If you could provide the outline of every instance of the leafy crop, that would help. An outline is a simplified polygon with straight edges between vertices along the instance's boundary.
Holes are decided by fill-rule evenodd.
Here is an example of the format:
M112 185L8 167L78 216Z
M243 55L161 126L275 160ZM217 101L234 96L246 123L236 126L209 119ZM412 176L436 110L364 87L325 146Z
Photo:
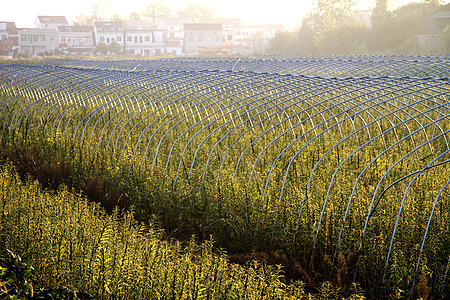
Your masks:
M369 61L365 72L380 66L378 77L346 77L356 70L345 64L342 78L281 74L277 70L266 73L238 71L233 67L223 70L170 70L149 67L144 71L109 70L107 62L89 62L91 68L48 65L23 66L7 65L0 67L0 117L4 149L41 147L46 155L58 155L73 169L74 181L85 181L88 175L94 173L124 190L122 200L134 205L138 216L143 217L155 214L165 223L173 223L205 236L211 234L231 251L280 251L296 261L309 274L319 273L348 286L353 279L373 288L372 293L399 288L413 291L419 279L421 286L431 286L433 295L441 295L448 285L446 277L449 266L449 230L448 187L450 175L449 163L449 106L448 59L426 57L427 65L406 59L395 63L402 77L387 76L389 60L380 58ZM322 67L328 62L337 75L344 60L322 60ZM298 60L288 63L300 70L307 65ZM287 61L275 62L268 60L267 65L288 65ZM429 77L429 70L440 70L439 77ZM108 64L117 69L126 62L115 62ZM159 62L148 61L138 65L154 65ZM166 65L179 63L165 59ZM357 63L362 71L363 59Z

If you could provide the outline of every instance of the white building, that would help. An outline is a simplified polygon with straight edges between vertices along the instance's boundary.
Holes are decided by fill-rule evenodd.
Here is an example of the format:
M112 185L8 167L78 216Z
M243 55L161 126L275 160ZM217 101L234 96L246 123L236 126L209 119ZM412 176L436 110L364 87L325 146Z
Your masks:
M232 53L233 46L235 45L235 33L238 28L241 24L241 20L238 18L209 18L207 19L199 19L199 23L211 23L222 24L222 48L230 53Z
M153 29L150 23L146 21L134 20L130 21L127 21L125 25L126 26L125 33L126 40L125 41L125 50L135 55L145 56L162 55L164 52L164 48L163 31L159 29Z
M164 18L160 20L157 28L163 30L164 47L165 45L164 52L166 54L177 55L181 55L183 51L184 29L184 24L194 23L190 18Z
M58 51L59 43L59 32L56 30L25 29L24 29L18 31L19 41L19 53L24 55L31 56L42 55L46 54L53 55Z
M95 47L94 38L94 26L59 26L58 29L60 36L60 42L59 47L65 52L73 54L92 54Z
M95 44L103 43L108 45L115 41L120 45L123 50L124 46L124 32L125 34L124 26L124 22L118 21L111 21L109 22L95 22L94 24Z
M184 52L187 54L197 55L198 54L213 54L218 53L222 51L222 24L208 23L192 23L188 24L184 24L184 30L185 34L184 43Z
M64 26L69 25L65 17L66 16L37 16L37 17L35 21L35 28L37 29L50 30L57 30L59 25L60 26Z
M235 30L234 41L233 53L245 55L257 53L260 54L264 54L266 50L269 46L272 39L275 38L277 31L284 31L284 26L280 24L267 24L262 26L254 26L244 25L240 26Z

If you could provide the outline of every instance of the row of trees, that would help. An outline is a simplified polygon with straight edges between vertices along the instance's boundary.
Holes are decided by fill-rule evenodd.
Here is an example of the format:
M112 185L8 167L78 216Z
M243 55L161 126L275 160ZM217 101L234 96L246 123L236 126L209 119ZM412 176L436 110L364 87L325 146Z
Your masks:
M274 53L336 54L359 54L382 53L418 53L422 51L415 36L430 34L430 22L429 17L440 11L449 10L449 5L441 5L440 0L429 0L418 3L411 3L392 11L387 9L387 0L377 0L372 17L372 28L356 20L354 8L356 0L319 0L313 12L304 19L299 30L294 32L280 32L272 43L269 52ZM450 49L450 28L446 28L440 38L439 45L432 51L440 53L448 53Z
M107 20L117 21L132 20L145 20L152 24L156 25L163 18L173 17L188 18L195 20L203 18L211 18L216 16L216 12L211 6L203 5L188 4L181 10L174 12L171 6L160 2L154 1L150 2L142 12L132 12L129 16L125 16L115 13L109 1L105 0L99 0L93 5L91 14L84 14L76 16L76 24L92 24L96 21Z

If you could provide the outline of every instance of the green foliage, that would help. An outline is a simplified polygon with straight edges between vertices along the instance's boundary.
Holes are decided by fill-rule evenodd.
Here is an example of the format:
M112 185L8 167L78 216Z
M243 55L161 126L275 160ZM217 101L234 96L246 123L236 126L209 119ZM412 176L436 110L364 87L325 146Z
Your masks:
M171 17L172 11L171 7L160 2L150 2L146 7L143 13L142 14L145 19L152 24L158 24L158 22L163 18Z
M373 12L372 19L372 25L376 27L383 24L389 16L390 15L387 9L387 4L388 0L376 0L376 4Z
M352 18L353 14L353 9L355 4L355 0L319 0L316 7L311 14L307 17L308 23L314 32L314 42L317 46L323 39L325 39L328 32L336 30L341 24L346 23Z
M30 261L22 261L22 258L9 250L0 247L0 298L5 299L16 299L13 297L18 297L23 298L33 296L33 286L31 281L33 269Z
M450 54L450 25L446 27L439 39L439 44L438 49L439 53L448 54Z
M187 5L182 9L177 12L177 16L181 18L190 18L193 20L198 20L204 18L210 18L214 17L216 13L215 12L214 8L208 5L194 4L189 4L191 5Z
M2 224L2 238L17 246L12 249L24 257L47 254L36 266L43 266L41 284L59 286L68 282L78 289L103 297L109 293L129 295L134 291L144 294L167 290L182 290L200 296L212 286L218 285L218 293L251 293L233 280L245 283L247 276L260 276L265 265L250 263L244 268L229 264L223 256L214 256L212 247L205 244L160 244L153 229L141 235L134 233L141 225L134 220L159 222L166 230L166 234L187 241L194 234L206 241L211 233L219 245L234 253L276 252L290 277L303 279L310 286L319 286L323 280L331 280L341 290L335 290L327 284L322 286L323 296L330 297L347 292L354 277L372 295L378 295L380 286L388 287L384 295L409 286L414 278L419 247L431 209L430 203L450 173L448 163L424 172L409 191L400 217L386 283L382 280L391 235L407 184L403 180L388 190L371 215L363 242L361 232L376 185L386 170L399 159L403 162L392 170L385 182L391 182L423 166L434 156L447 150L447 136L443 137L402 159L418 143L437 135L441 128L448 128L448 118L431 124L437 114L445 114L448 100L448 82L398 79L393 88L389 79L343 80L283 76L282 88L266 75L234 73L225 78L231 82L243 81L252 89L234 89L218 91L217 84L224 78L213 78L218 74L210 73L211 81L194 81L195 93L186 92L181 80L192 80L187 72L178 78L172 73L168 84L161 79L165 72L159 72L156 84L139 72L116 72L112 77L101 76L98 85L89 79L89 71L71 74L68 67L63 76L44 86L47 72L25 86L5 87L1 94L8 103L4 107L3 153L14 161L22 175L34 171L44 185L53 186L64 183L76 188L107 208L111 215L105 217L98 208L94 210L99 219L86 213L90 206L81 209L88 217L79 216L74 208L63 203L85 203L63 190L58 192L58 205L47 204L33 205L26 201L7 200L2 205L11 205ZM448 254L449 210L447 189L437 207L422 256L434 277L421 281L433 287L432 294L442 285ZM216 106L247 100L264 102L268 107L277 101L298 105L301 99L320 104L325 108L307 108L306 114L277 127L268 119L254 126L261 119L250 104L224 114L226 118L216 118L214 108L198 105L195 101L202 98L218 100ZM352 118L337 117L327 107L350 114L362 101L379 101L370 112L362 110ZM197 277L204 271L213 275L216 269L234 278L228 286ZM98 109L105 99L120 99L122 107L106 112ZM273 160L289 142L302 136L297 144L279 157L269 176ZM169 116L160 112L158 96L172 102ZM252 278L265 289L290 291L272 278L267 286ZM444 107L442 111L432 111L419 121L410 117L437 105ZM377 154L418 128L418 132L377 158ZM230 137L222 130L231 118L238 126ZM414 109L399 110L392 119L385 117L389 106L396 109L405 105ZM51 99L80 99L60 106L46 98L51 95ZM331 185L330 179L344 156L349 158L339 171ZM23 196L14 195L11 199L46 198L28 192ZM343 218L354 183L355 191L347 218ZM285 174L290 158L302 147L289 172ZM126 209L135 208L134 216L114 210L116 206ZM205 247L206 260L203 265L194 264ZM375 158L374 163L363 173L357 186L354 179ZM28 110L35 112L35 120L22 118ZM130 112L144 100L152 105ZM285 114L273 114L274 121L287 120ZM27 107L39 104L53 108L35 110ZM225 157L228 146L236 137L240 138ZM270 268L270 278L280 276L280 272ZM285 175L287 179L283 195L279 192ZM309 190L307 186L309 176L316 165ZM160 259L161 248L170 259ZM136 132L148 132L138 141ZM401 128L395 125L401 120L408 120ZM90 83L86 86L75 84L77 80ZM50 225L54 217L62 223ZM67 108L77 104L76 113ZM118 231L125 224L127 234ZM150 283L141 285L130 279ZM9 222L19 229L7 228ZM380 138L371 139L388 129ZM212 128L205 124L224 125ZM379 193L387 186L383 181ZM123 129L114 130L119 122ZM328 203L323 202L329 190ZM150 268L145 262L156 262ZM243 154L238 166L236 158ZM320 96L311 95L320 89ZM368 121L381 118L367 126ZM21 218L29 210L30 216Z
M123 298L130 299L161 299L165 298L190 299L207 297L211 299L227 299L234 298L259 299L263 296L267 298L288 299L290 294L304 295L303 285L286 287L280 280L282 277L280 268L253 261L243 266L229 263L226 258L226 254L214 249L212 241L205 241L199 245L194 239L187 243L159 241L158 237L160 233L151 225L147 226L135 221L131 213L121 213L117 210L111 215L106 215L98 206L90 203L62 187L54 194L43 191L37 182L28 181L25 185L11 171L10 167L2 166L0 174L0 214L1 218L0 229L2 233L0 243L1 247L11 249L34 261L35 271L35 287L47 287L39 293L55 295L62 292L57 287L69 284L78 290L91 293L95 299ZM2 251L0 256L2 293L21 296L33 295L33 287L30 282L32 269L28 263L24 263L18 256L9 251Z
M118 55L121 51L121 46L116 42L118 41L113 40L107 47L108 51L115 55Z
M350 23L347 23L338 27L334 30L329 31L324 34L324 38L320 40L317 44L317 48L319 53L328 54L348 54L365 54L367 51L367 47L365 46L367 42L367 36L370 30L364 25L359 23L354 22Z
M355 1L319 1L315 10L303 21L300 29L295 33L284 33L276 38L270 50L271 53L300 53L309 54L313 53L326 54L359 54L392 53L410 54L423 52L416 40L416 35L426 35L432 33L429 17L444 7L439 5L439 1L424 1L420 3L411 3L392 11L387 11L387 0L377 0L372 19L373 27L369 29L355 22L352 10ZM446 42L446 36L444 33L440 38L440 45L437 50L440 53L446 53L449 48Z
M99 42L94 50L94 53L100 53L102 55L106 55L108 51L108 46L104 43L100 42L100 44Z

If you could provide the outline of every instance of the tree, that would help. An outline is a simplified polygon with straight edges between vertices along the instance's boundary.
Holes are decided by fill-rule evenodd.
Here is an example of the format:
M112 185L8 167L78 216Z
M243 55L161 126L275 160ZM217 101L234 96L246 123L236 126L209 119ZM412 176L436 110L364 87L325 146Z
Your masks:
M92 15L82 14L80 14L75 17L74 25L93 25L96 20L94 20L94 16Z
M366 38L370 29L367 26L355 21L353 21L341 25L334 30L326 32L323 39L320 40L317 46L318 52L321 54L338 54L342 55L357 54L367 54Z
M98 0L93 4L92 8L93 12L92 17L94 21L105 20L107 20L111 18L113 14L113 10L111 2L108 0Z
M94 53L99 53L103 55L106 55L108 51L108 47L105 43L99 42L94 50Z
M113 55L118 55L121 51L121 47L114 39L107 47L107 49L109 52L115 54Z
M181 10L177 12L178 17L185 18L190 18L196 21L203 18L211 18L215 16L216 15L215 10L211 6L197 5L187 5Z
M159 2L151 2L146 8L142 14L145 19L152 24L157 24L162 18L166 18L171 16L172 12L172 8L170 6L163 4Z
M384 23L388 17L389 15L387 8L387 1L389 0L376 0L376 5L373 12L372 19L372 23L375 27L380 25Z
M353 18L354 12L355 0L318 0L317 5L313 12L308 16L306 21L313 31L314 33L314 43L317 45L324 37L327 32L335 30L338 26L347 22Z
M450 25L446 27L441 36L439 38L439 42L438 51L443 54L450 54Z
M414 46L413 40L417 34L418 35L428 34L429 30L428 18L435 13L438 8L435 4L425 3L411 3L401 7L392 12L389 17L385 19L383 23L379 23L378 25L373 27L367 42L369 49L375 52L393 52L404 51L404 50ZM413 49L409 49L407 52L416 51Z
M139 20L141 19L140 14L136 12L132 12L129 17L128 19L131 20Z

